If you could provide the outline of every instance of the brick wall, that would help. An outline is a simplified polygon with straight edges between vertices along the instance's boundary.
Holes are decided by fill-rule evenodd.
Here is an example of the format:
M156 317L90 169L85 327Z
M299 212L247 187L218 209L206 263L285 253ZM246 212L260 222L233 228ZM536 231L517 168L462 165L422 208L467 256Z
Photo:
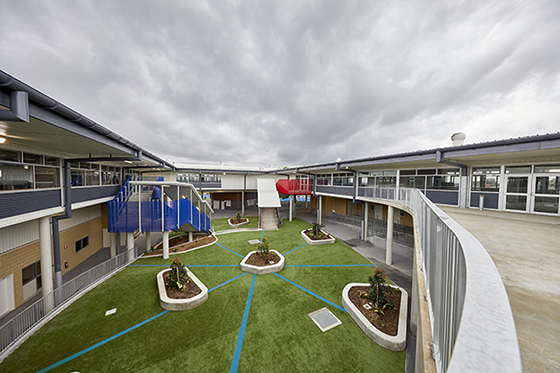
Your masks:
M89 221L60 232L60 245L62 274L65 274L103 247L102 242L102 217ZM0 279L13 273L14 285L14 292L15 306L18 307L23 303L23 293L22 270L29 265L40 260L40 245L38 240L34 242L0 255ZM75 248L75 242L89 235L89 246L76 253ZM65 268L65 261L68 261L68 268Z

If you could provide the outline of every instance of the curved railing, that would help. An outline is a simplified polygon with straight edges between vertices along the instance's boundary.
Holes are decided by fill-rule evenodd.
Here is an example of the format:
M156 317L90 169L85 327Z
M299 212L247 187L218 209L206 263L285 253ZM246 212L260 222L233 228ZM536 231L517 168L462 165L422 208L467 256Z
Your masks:
M406 208L414 213L418 229L418 241L427 292L426 296L429 306L433 343L433 353L438 372L522 372L522 366L515 324L507 293L500 275L492 259L479 241L429 200L426 196L416 189L402 188L368 188L367 197L382 200Z

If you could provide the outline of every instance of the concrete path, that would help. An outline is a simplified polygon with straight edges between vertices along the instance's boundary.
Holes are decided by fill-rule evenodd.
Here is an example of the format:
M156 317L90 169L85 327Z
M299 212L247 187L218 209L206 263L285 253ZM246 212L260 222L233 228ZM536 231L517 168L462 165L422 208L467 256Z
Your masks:
M438 206L477 238L486 249L494 261L504 282L510 301L516 325L524 372L560 372L560 218L519 213L466 209Z

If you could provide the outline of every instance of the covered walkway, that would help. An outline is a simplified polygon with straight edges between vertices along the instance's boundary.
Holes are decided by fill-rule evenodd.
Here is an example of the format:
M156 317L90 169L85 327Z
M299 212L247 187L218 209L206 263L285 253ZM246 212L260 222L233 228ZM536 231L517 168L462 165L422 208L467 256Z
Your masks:
M560 217L533 215L520 213L491 211L438 206L446 213L476 237L486 249L495 263L505 285L510 301L516 325L524 372L560 372L560 367L560 308L560 272L558 268L560 261Z

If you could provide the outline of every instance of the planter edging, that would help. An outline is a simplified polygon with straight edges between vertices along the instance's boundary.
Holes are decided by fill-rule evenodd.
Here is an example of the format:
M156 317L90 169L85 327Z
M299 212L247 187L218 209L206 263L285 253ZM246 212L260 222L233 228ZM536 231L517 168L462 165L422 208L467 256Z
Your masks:
M157 274L157 282L160 301L160 306L164 309L172 311L179 311L192 309L204 303L208 297L208 290L206 286L185 266L187 273L193 282L201 289L201 293L193 297L186 299L172 299L167 296L165 285L163 278L164 273L171 270L170 268L164 269Z
M347 312L367 336L379 345L391 351L401 351L405 349L406 345L407 314L408 310L408 294L404 289L394 285L388 285L394 288L398 288L401 292L401 300L399 314L398 331L396 336L391 336L384 333L371 324L349 298L348 293L350 289L355 286L370 286L370 283L348 283L345 287L342 293L342 303L344 308Z
M305 232L308 229L304 229L306 230L301 231L301 235L306 241L309 245L315 245L330 244L335 243L336 239L332 235L327 232L323 230L320 231L330 236L331 238L329 239L313 240L309 238Z
M238 224L234 224L230 223L230 220L233 220L233 218L229 218L227 222L230 227L235 228L245 225L249 224L249 219L247 218L243 218L248 220L245 220L247 221Z
M170 252L169 254L181 254L187 252L193 251L206 247L216 244L218 242L218 238L213 232L212 236L216 239L214 242L197 247L183 252L172 252L172 249L179 247L186 244L177 245L169 248ZM142 257L146 258L150 257L154 257L163 256L163 252L162 254L153 254L150 252L148 253L144 253L143 252ZM156 245L153 247L159 246L164 241L160 242Z
M261 275L272 273L279 272L283 269L285 262L284 256L277 251L271 248L270 252L274 253L280 257L280 261L276 264L265 266L256 266L245 263L253 253L255 253L258 251L252 251L247 254L244 258L240 264L240 269L243 271L256 274Z

